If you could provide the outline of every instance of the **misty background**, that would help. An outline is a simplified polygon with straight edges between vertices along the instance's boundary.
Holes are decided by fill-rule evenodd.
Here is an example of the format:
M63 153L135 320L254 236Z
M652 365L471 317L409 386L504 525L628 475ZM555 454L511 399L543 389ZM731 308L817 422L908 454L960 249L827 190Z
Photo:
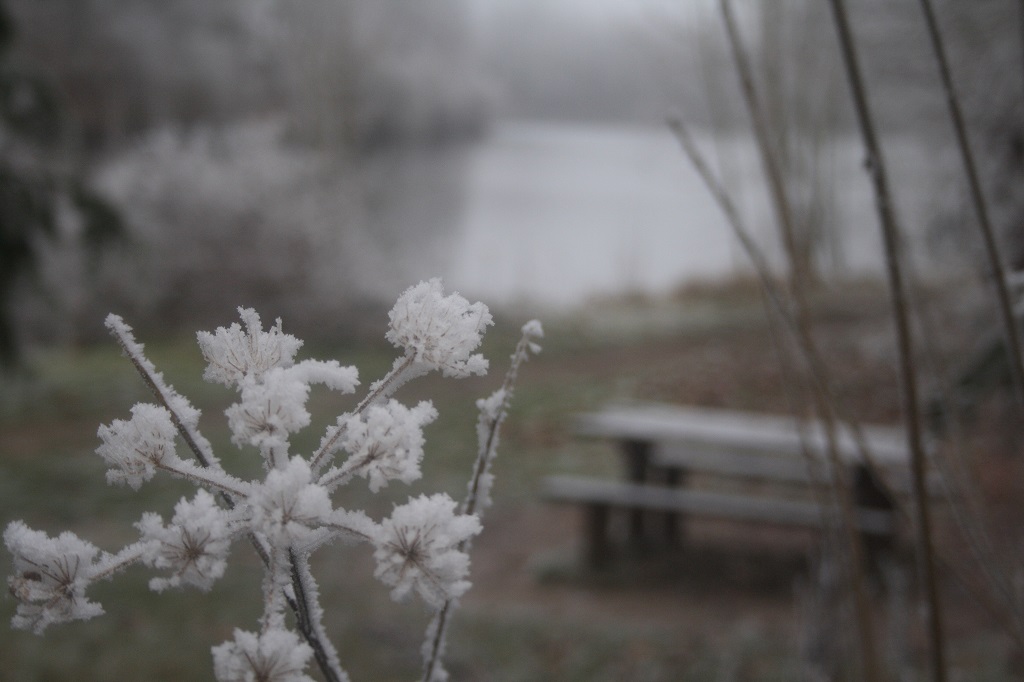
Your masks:
M29 239L34 275L16 278L5 301L23 343L85 342L101 334L104 315L114 310L143 330L191 330L232 320L237 305L254 306L268 317L283 316L299 336L329 338L359 333L359 312L385 305L417 280L439 274L449 287L494 306L571 310L596 297L667 294L691 281L733 277L746 266L724 222L664 123L676 115L692 127L768 252L780 254L746 114L714 2L439 0L430 3L360 0L219 0L5 0L13 32L3 62L5 107L34 109L46 98L55 124L30 145L5 128L4 153L14 168L53 168L54 177L78 177L117 211L124 233L96 253L88 246L80 210L56 194L56 231ZM880 266L877 227L826 4L789 0L737 3L804 228L806 256L823 277L875 272ZM939 85L915 3L864 0L849 4L909 239L923 272L937 276L975 267L973 236ZM1019 4L1010 0L945 1L937 3L997 222L1015 254L1020 252L1023 78ZM18 229L17 213L5 216L4 229Z

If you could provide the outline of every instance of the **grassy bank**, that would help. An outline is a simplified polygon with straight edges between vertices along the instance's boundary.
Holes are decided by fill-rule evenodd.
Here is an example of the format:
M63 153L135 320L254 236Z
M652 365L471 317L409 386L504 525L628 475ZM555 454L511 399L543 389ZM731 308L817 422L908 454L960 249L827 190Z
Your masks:
M618 459L608 446L571 439L567 425L572 413L614 400L644 399L772 411L785 406L785 392L755 290L729 288L685 291L670 301L605 301L570 317L546 321L545 351L524 367L496 466L495 506L488 511L473 557L473 585L453 625L448 663L455 680L521 681L548 680L796 680L801 623L792 596L799 574L781 574L769 589L724 558L725 571L693 570L711 563L698 549L661 566L624 563L603 577L580 574L575 568L576 518L572 511L547 508L535 498L541 476L569 472L617 475ZM104 484L103 463L95 453L97 425L126 417L132 404L149 396L114 343L35 356L32 379L4 385L0 420L0 523L19 519L51 533L70 528L108 551L136 538L132 523L150 509L166 516L188 487L158 476L138 493ZM147 588L148 572L136 568L94 592L108 613L100 619L51 628L44 637L11 630L0 640L1 678L15 680L212 679L210 647L230 637L233 628L253 629L259 610L259 564L250 547L238 543L226 575L208 595L192 591L152 594ZM367 547L336 545L316 555L314 565L328 611L327 627L353 680L411 680L419 674L419 645L429 616L417 602L396 604L372 577L373 564ZM501 319L484 344L493 367L488 377L454 381L432 376L402 388L398 397L406 402L432 398L441 415L426 431L424 478L406 489L395 483L373 497L360 480L337 493L335 503L380 517L409 495L441 490L461 499L475 449L475 400L497 387L523 320ZM887 349L884 306L869 288L843 292L846 306L823 301L821 331L837 365L840 390L859 416L872 421L893 421L899 404ZM222 413L233 397L225 388L202 382L202 361L192 336L147 344L147 352L168 381L204 412L200 427L231 472L257 469L256 455L232 447ZM953 644L954 664L972 680L1008 680L1006 643L970 609ZM395 353L383 340L384 320L379 341L348 347L304 348L301 357L332 358L359 366L364 386L387 371ZM316 447L324 427L356 400L315 391L309 407L315 424L294 440L298 452ZM14 600L2 600L1 621L11 617Z

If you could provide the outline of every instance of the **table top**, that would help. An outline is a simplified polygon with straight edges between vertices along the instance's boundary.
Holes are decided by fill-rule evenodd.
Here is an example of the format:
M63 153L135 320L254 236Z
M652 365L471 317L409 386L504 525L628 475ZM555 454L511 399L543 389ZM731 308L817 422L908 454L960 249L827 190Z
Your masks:
M600 411L580 414L575 421L575 433L584 436L698 447L705 451L719 450L737 453L787 456L800 455L804 446L811 455L824 458L827 453L827 441L824 426L817 422L801 422L792 416L770 415L709 408L648 403L608 406ZM910 459L904 430L898 427L872 425L860 427L874 462L880 466L907 465ZM840 424L837 441L840 459L854 463L861 460L860 450L850 429Z

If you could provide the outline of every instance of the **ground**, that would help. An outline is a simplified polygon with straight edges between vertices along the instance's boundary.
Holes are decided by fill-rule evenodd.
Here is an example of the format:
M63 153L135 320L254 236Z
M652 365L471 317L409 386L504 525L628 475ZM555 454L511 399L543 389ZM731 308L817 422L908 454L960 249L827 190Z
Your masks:
M580 571L576 544L580 535L577 509L544 508L529 500L500 506L500 511L487 519L486 531L474 551L475 588L466 601L468 608L499 611L510 603L545 618L643 628L661 628L679 641L701 641L727 656L738 638L766 639L794 654L810 626L798 602L808 596L808 557L814 557L814 543L790 533L705 524L691 531L693 543L679 554L636 557L624 552L610 570L597 574ZM556 386L586 376L605 382L607 400L640 399L768 412L787 412L792 396L792 379L780 369L779 357L756 297L746 296L742 283L716 293L717 306L706 308L700 291L669 302L632 301L606 302L604 321L596 313L580 329L600 329L609 339L620 333L621 341L550 359L538 358L524 382L541 381ZM902 404L887 296L881 287L862 283L839 296L827 291L814 301L814 335L830 365L832 384L848 417L878 424L900 424ZM1018 519L1021 465L1013 455L1012 415L1003 415L1005 396L997 391L987 396L992 428L980 426L985 414L977 416L968 446L986 453L976 463L990 531L996 537L1019 543L1013 519ZM943 575L948 637L966 645L952 654L953 668L971 676L990 673L976 662L977 648L1003 650L1007 643L992 621L946 570ZM521 436L554 453L549 472L594 472L616 476L613 452L573 441L562 420L561 426L527 423ZM902 652L889 653L903 662L891 667L911 665L923 654L917 621L905 613L899 617L910 621ZM963 334L948 333L931 353L968 353L979 341L966 326ZM938 528L947 551L956 557L968 551L947 515L939 511ZM883 613L898 599L914 599L909 593L875 599L882 633L899 625ZM638 347L624 329L614 327L616 318L656 330ZM932 313L938 319L955 319L958 312L943 303L933 291ZM785 680L785 666L774 661L772 671ZM736 671L734 679L761 679ZM925 401L938 393L923 391Z
M575 510L544 505L536 495L541 477L555 472L619 476L617 456L611 446L574 439L568 426L571 414L617 400L655 400L769 412L787 411L792 393L755 288L741 281L654 301L641 298L597 302L573 316L546 318L545 350L525 366L499 451L494 499L472 553L474 585L454 618L447 661L454 680L637 680L794 680L804 675L800 652L808 653L836 623L814 615L815 584L808 579L809 538L710 524L697 529L682 553L622 554L606 572L581 571L576 547L580 534ZM131 524L142 510L168 511L183 489L154 482L137 494L102 484L103 466L94 455L96 424L122 417L146 392L116 349L101 347L40 355L34 379L3 394L0 522L20 518L53 532L69 527L109 550L132 538ZM9 680L210 679L208 648L230 636L233 627L250 627L257 611L258 567L251 553L240 547L232 557L228 575L209 593L149 594L144 571L130 572L99 591L108 615L97 621L55 629L42 638L17 631L0 640ZM354 680L415 680L427 614L415 603L393 604L372 577L372 558L359 548L331 547L313 562L329 614L327 625ZM813 297L814 333L833 372L832 383L845 411L867 422L898 423L901 407L885 288L861 281L821 292ZM520 325L529 315L502 314L484 349L493 364L492 377L454 382L431 378L402 389L402 400L434 399L442 415L428 430L424 480L408 490L387 488L380 497L345 488L343 504L382 515L408 495L441 489L461 497L473 451L473 400L494 389ZM968 461L985 497L986 526L997 547L1020 547L1019 501L1024 470L1014 452L1013 415L995 397L975 416L976 433L965 442L982 455ZM1014 680L1012 651L1004 630L942 569L952 679ZM221 388L203 383L193 337L148 345L153 360L173 384L205 411L201 425L230 466L247 466L244 453L232 454L220 414L227 398ZM892 671L923 661L921 629L909 588L873 598L883 652ZM335 357L359 365L363 377L376 377L390 365L392 351L385 346L333 348L320 343L305 349L311 357ZM953 323L968 305L934 307L943 332L937 350L958 359L975 343L971 326ZM956 557L970 554L946 517L939 519L942 545ZM313 414L328 419L348 405L317 398ZM962 562L970 577L978 573L971 561ZM925 292L938 302L943 292Z

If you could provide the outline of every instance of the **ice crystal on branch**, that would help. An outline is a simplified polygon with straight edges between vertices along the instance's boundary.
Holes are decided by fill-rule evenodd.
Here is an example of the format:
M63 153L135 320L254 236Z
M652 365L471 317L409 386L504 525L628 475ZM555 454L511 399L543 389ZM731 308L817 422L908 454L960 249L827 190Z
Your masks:
M193 500L182 499L178 502L170 525L165 526L159 514L146 513L137 525L147 548L142 560L148 565L158 569L170 569L170 578L152 578L150 588L156 591L188 584L208 592L214 581L223 575L233 533L227 512L217 505L212 495L204 490L199 490Z
M437 412L431 403L424 401L411 410L393 399L384 405L370 405L363 415L352 415L339 423L345 434L342 447L351 455L338 472L347 473L349 477L356 475L367 478L371 492L377 492L391 480L398 480L407 484L421 477L420 462L423 456L424 439L421 427L431 422L437 417Z
M392 344L405 350L408 357L430 369L438 369L447 377L459 377L486 373L488 364L482 355L472 353L481 343L483 333L487 326L493 323L491 315L485 305L479 302L472 304L458 294L444 295L441 279L435 278L411 287L402 294L389 314L391 325L386 337Z
M44 533L29 528L22 522L16 521L7 526L3 540L14 561L14 575L8 579L10 593L20 602L12 622L13 626L20 629L31 629L39 635L51 624L88 619L104 613L101 605L86 600L85 589L91 580L91 569L101 550L68 531L54 538L49 537Z
M236 630L233 639L212 648L215 676L223 682L305 682L311 659L328 682L348 681L323 626L318 587L310 569L310 554L338 538L371 546L376 563L375 574L398 599L417 592L440 615L469 588L469 540L482 529L469 501L459 513L448 495L419 496L395 507L391 516L378 522L362 511L336 506L331 496L359 476L376 493L393 481L409 484L420 477L425 445L423 428L439 414L429 400L409 408L390 396L405 382L435 369L452 378L485 373L488 362L475 352L491 317L486 307L453 294L445 296L439 279L408 288L391 311L387 339L405 351L388 374L372 384L356 406L332 420L316 452L293 454L291 437L313 421L307 405L313 385L352 394L359 384L357 369L333 361L294 359L303 342L284 332L281 321L265 332L254 309L238 308L242 323L196 335L206 363L204 378L236 390L239 398L225 412L234 445L259 449L266 474L253 480L238 479L223 469L209 441L199 433L200 413L157 372L125 321L112 314L105 323L154 395L155 403L134 405L130 418L99 427L99 455L108 466L107 481L137 489L160 471L188 481L198 488L193 497L179 500L168 523L156 512L146 512L136 524L141 539L111 555L68 532L53 538L18 521L8 524L3 540L13 558L14 574L8 579L9 591L18 603L12 625L40 633L51 624L97 616L104 610L85 597L88 586L136 563L159 572L148 584L153 591L190 586L207 591L223 576L233 541L246 538L263 564L262 612L258 632ZM479 405L488 436L480 436L480 451L470 490L490 487L488 468L511 391L512 369L499 392ZM523 359L526 329L512 361L514 368ZM339 450L348 455L341 464L323 471ZM443 645L443 618L435 631Z
M139 403L132 408L132 417L129 421L115 420L108 426L99 426L98 435L104 443L96 450L101 457L115 467L107 471L107 482L126 484L137 491L143 482L149 480L155 475L157 466L176 455L174 441L177 433L168 410L156 405Z
M277 319L277 325L264 333L258 314L254 310L239 307L238 311L246 327L245 331L235 322L229 328L219 327L213 332L198 332L197 337L200 348L208 365L204 374L204 379L230 386L240 384L246 377L258 379L267 371L276 367L290 367L296 353L303 343L291 335L283 333L281 319Z
M271 470L263 484L256 487L250 499L252 513L251 524L252 529L263 534L276 547L286 547L305 544L310 540L316 528L324 525L332 511L330 498L325 488L312 482L311 472L308 463L300 457L293 457L284 468Z
M298 636L289 631L272 629L260 635L235 629L233 641L226 642L212 649L214 660L214 673L218 682L314 682L303 672L313 653L311 647L299 640Z
M251 445L266 451L286 446L289 435L309 425L311 416L305 407L310 391L310 386L282 369L274 369L265 373L260 381L245 379L241 385L241 402L234 404L225 412L232 434L232 442L239 446Z
M374 556L377 562L376 577L394 588L391 596L397 600L404 597L414 589L432 606L439 607L447 600L461 596L471 586L468 581L469 557L457 548L461 543L480 532L481 526L476 516L455 514L456 502L446 495L438 494L429 497L422 495L394 509L390 518L384 520Z

